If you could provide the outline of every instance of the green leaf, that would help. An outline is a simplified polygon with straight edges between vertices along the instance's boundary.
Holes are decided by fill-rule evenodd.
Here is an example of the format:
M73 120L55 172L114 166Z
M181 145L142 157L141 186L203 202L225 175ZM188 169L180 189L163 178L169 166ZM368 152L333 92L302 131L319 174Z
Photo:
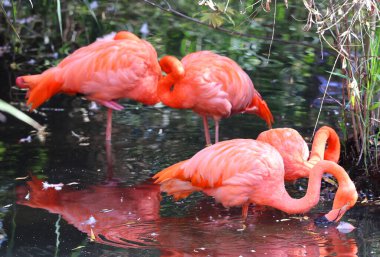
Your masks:
M327 72L331 74L339 77L344 79L348 79L350 78L346 75L344 75L340 73L333 72L327 71Z
M63 32L62 23L61 8L61 4L60 0L56 0L57 4L57 14L60 30L61 38L63 38Z
M93 10L92 10L88 1L89 0L83 0L83 1L87 7L89 12L97 24L99 25L96 15Z
M377 102L375 103L369 107L370 112L371 111L375 109L378 109L380 106L380 102Z

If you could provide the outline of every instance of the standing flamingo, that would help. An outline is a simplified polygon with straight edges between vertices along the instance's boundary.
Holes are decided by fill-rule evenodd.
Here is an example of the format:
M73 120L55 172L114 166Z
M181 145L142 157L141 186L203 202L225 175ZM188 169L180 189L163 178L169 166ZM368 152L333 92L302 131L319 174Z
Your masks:
M237 113L246 113L255 114L264 119L270 128L273 121L273 117L266 103L261 96L256 90L250 78L241 68L237 63L226 57L207 51L199 51L186 56L180 61L176 58L172 56L165 56L160 61L160 65L163 71L168 75L160 79L158 87L158 95L161 101L166 105L174 108L187 109L191 109L202 117L204 127L206 142L209 146L211 143L207 118L210 117L214 119L215 125L215 142L218 142L219 136L219 122L221 118L225 118Z
M159 79L161 76L161 70L157 58L157 54L152 45L148 42L127 31L121 31L116 34L113 39L101 39L87 46L80 48L60 62L57 67L53 67L38 75L31 75L21 76L16 79L16 84L21 88L26 88L30 90L27 95L28 99L27 103L32 111L57 93L76 94L76 93L83 94L87 99L92 100L109 108L107 117L106 140L111 141L112 119L112 110L121 110L124 108L113 100L124 98L129 98L148 105L156 104L159 100L157 94L157 87Z
M206 194L212 196L226 207L243 206L242 215L246 220L249 203L271 206L290 214L307 212L319 202L322 173L329 172L337 178L339 185L334 201L333 209L323 217L330 222L339 220L347 210L353 206L357 199L357 193L353 183L343 168L333 162L322 160L310 170L308 188L305 196L300 199L293 199L286 191L284 184L284 164L283 159L277 150L267 143L250 139L236 139L221 142L205 148L196 154L190 159L175 164L154 175L155 183L161 183L161 190L178 199L186 197L194 191L202 191Z
M340 153L340 143L339 138L335 130L327 126L323 126L316 132L312 146L312 149L310 154L306 143L302 137L296 130L289 128L280 128L268 130L260 133L257 139L259 141L265 142L273 146L281 155L284 162L285 176L285 180L289 181L293 181L299 178L308 177L313 166L321 160L329 160L336 163L339 161Z

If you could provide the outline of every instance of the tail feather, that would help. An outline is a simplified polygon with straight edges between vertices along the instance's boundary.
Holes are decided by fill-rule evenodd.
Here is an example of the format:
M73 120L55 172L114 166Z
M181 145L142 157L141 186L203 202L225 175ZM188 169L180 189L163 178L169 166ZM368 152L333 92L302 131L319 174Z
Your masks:
M158 183L161 184L161 191L165 192L169 195L173 196L176 201L180 199L185 198L195 191L201 191L201 188L192 185L191 179L184 176L184 170L182 166L187 160L180 162L169 167L161 171L154 176L153 179L156 179L154 183Z
M30 108L32 110L37 108L43 103L59 92L62 86L62 83L55 80L55 73L53 68L41 74L35 75L30 75L18 77L16 81L17 86L21 88L25 88L29 89L27 96L28 100L26 105L31 105Z
M272 114L267 104L262 98L260 94L256 91L253 97L250 105L246 108L245 113L256 114L266 122L269 128L272 128L272 124L274 121Z
M186 160L175 164L161 171L153 176L153 179L155 179L155 182L153 183L157 183L161 184L166 181L172 179L176 179L187 180L184 178L183 169L182 170L181 167L186 161Z

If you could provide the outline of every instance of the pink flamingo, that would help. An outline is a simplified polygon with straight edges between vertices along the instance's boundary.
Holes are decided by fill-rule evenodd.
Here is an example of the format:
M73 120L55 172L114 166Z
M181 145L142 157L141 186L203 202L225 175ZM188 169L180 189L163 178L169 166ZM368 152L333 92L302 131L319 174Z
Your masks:
M207 145L211 144L207 118L210 117L214 119L215 125L215 142L219 141L219 122L221 118L225 118L237 113L246 113L255 114L264 119L270 128L273 121L273 117L266 103L261 96L256 90L250 78L240 67L237 63L226 57L207 51L199 51L186 56L180 61L176 58L172 56L165 56L160 61L161 69L168 74L160 79L158 87L158 95L160 99L164 104L173 108L186 109L191 109L203 118L204 131Z
M186 197L194 191L201 191L208 195L212 196L226 207L243 206L242 215L245 220L247 216L248 207L251 203L273 207L290 214L307 212L319 202L322 173L329 172L337 178L339 185L334 201L333 209L325 215L324 219L330 222L339 220L347 210L353 206L358 198L355 186L343 168L332 161L321 160L310 170L308 188L305 196L300 199L293 199L286 191L284 184L284 162L279 152L273 147L265 142L249 139L235 139L217 143L202 150L189 159L173 165L154 175L155 182L161 184L161 190L178 199Z
M316 132L312 146L311 152L309 155L309 150L305 141L302 137L296 130L289 128L280 128L268 130L260 133L257 139L259 141L265 142L273 146L281 155L284 162L285 176L285 180L289 181L293 181L299 178L308 177L313 166L321 160L329 160L336 163L339 161L340 153L340 143L339 138L335 130L327 126L323 126Z
M21 88L25 88L29 89L27 96L28 100L27 103L32 111L57 93L76 94L83 94L87 99L92 100L107 107L108 109L106 135L106 140L111 140L112 120L112 110L121 110L124 108L113 100L124 98L128 98L149 105L155 104L160 101L157 96L157 87L161 74L156 52L152 45L148 42L127 31L121 31L116 34L113 39L101 39L87 46L80 48L60 62L57 67L53 67L38 75L31 75L21 76L16 79L16 84Z

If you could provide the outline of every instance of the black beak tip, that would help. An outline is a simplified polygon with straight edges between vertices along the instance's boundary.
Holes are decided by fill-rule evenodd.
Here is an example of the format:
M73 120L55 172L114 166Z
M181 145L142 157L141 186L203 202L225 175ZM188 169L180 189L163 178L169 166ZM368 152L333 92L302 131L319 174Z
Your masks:
M314 224L319 227L324 227L333 225L336 223L333 221L329 221L324 215L319 217L314 220Z

